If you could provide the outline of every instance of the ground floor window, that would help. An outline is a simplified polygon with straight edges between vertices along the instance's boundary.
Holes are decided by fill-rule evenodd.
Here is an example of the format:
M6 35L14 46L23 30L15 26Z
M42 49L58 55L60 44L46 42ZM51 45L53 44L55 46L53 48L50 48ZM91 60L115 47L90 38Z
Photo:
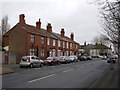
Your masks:
M66 53L67 55L65 56L69 56L69 51L66 51Z
M31 56L34 55L35 48L34 50L34 48L30 48L30 54Z
M55 54L55 49L53 49L53 56L55 56L56 52Z
M44 57L45 53L44 49L41 49L41 56Z
M56 50L55 49L51 49L49 53L49 56L53 57L56 56Z
M63 56L63 51L61 51L61 56Z
M62 51L58 50L58 56L61 56L61 52Z
M67 56L67 51L64 51L64 56Z
M70 55L73 55L73 51L70 51Z

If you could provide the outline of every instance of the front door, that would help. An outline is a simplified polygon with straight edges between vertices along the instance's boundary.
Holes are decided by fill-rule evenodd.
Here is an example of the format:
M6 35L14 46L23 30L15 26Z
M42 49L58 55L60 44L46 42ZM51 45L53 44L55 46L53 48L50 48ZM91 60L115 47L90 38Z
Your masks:
M36 55L38 58L38 46L36 49Z
M49 57L50 53L51 52L47 51L47 57Z

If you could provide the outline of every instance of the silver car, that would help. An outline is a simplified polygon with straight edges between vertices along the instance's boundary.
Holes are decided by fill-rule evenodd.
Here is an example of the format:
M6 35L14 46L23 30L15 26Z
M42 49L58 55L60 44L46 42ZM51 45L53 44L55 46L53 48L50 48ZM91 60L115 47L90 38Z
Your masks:
M38 59L38 57L36 56L24 56L21 58L20 67L21 68L24 66L30 66L28 67L33 68L34 66L38 66L42 67L43 65L43 61Z
M78 62L78 57L74 55L73 56L69 56L69 58L71 61L72 62Z

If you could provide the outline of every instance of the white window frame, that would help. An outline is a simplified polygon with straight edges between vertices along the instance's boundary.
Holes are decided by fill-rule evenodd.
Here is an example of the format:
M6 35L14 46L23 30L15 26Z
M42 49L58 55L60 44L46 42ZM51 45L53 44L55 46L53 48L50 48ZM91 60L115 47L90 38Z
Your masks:
M56 44L56 40L54 38L53 40L53 46L57 45Z
M50 45L50 38L48 36L47 41L47 45Z
M52 56L53 54L53 58L56 54L56 52L54 48L52 54L53 52Z
M72 43L70 43L70 49L72 49Z
M76 49L78 49L78 45L76 43Z
M58 56L61 56L61 50L58 50Z
M45 44L45 37L42 36L41 39L41 43L42 45Z
M34 43L35 41L35 35L31 34L31 43Z
M61 41L59 39L58 41L58 47L60 47L60 45Z
M41 52L41 56L44 57L45 55L45 51L42 47Z
M67 48L69 48L69 43L67 41Z
M35 55L35 49L34 48L30 48L30 56L31 56Z

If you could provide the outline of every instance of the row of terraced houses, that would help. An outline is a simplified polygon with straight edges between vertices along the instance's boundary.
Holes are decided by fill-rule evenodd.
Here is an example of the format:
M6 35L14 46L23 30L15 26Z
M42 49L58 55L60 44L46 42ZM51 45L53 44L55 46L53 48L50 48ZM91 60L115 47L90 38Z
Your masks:
M65 36L65 30L63 28L60 30L60 34L53 32L51 24L49 22L48 25L47 24L46 29L41 28L41 23L40 19L36 22L36 26L34 26L26 24L25 20L25 16L26 15L22 14L20 15L19 16L19 22L12 28L6 33L3 36L3 47L8 49L8 50L16 53L17 55L17 61L15 62L19 63L20 59L22 56L31 55L35 55L42 59L45 59L46 57L53 56L62 56L77 55L78 53L79 43L75 42L74 39L74 33L72 33L71 32L70 37Z

